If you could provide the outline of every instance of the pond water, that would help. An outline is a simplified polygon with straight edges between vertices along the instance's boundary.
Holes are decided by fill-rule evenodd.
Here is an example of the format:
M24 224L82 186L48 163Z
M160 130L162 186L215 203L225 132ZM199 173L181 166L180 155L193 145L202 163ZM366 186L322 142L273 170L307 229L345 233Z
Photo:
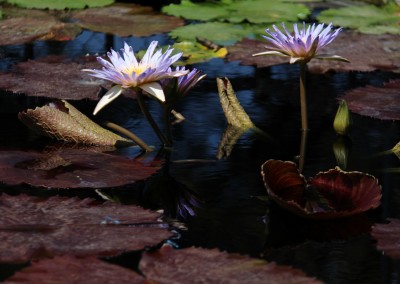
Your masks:
M382 207L363 215L334 221L308 221L287 212L266 199L266 192L260 173L261 166L267 159L295 160L300 148L300 110L298 92L298 66L286 64L261 69L215 58L209 62L193 65L208 75L175 109L184 115L186 120L173 126L173 147L169 153L169 162L161 173L134 188L127 187L106 191L108 195L120 198L121 202L138 204L153 209L163 209L170 221L185 227L178 229L179 237L168 241L177 247L198 246L241 253L296 267L328 283L397 283L400 279L400 263L392 260L377 250L374 242L365 227L376 222L382 222L389 217L400 218L400 182L398 158L393 155L377 155L382 151L390 149L400 140L400 126L398 122L380 120L352 114L353 125L347 142L350 150L346 170L366 172L377 177L383 189ZM306 156L303 173L307 178L338 165L332 147L339 140L332 126L339 98L347 90L366 85L379 86L398 75L382 72L350 72L307 76L309 128ZM122 47L124 40L137 50L146 49L151 40L158 40L160 45L173 43L166 35L159 35L146 38L123 38L85 31L74 40L67 42L50 42L38 41L31 44L0 47L0 71L8 71L14 63L54 55L62 55L73 58L89 54L104 54L111 46L116 50ZM218 144L226 128L226 120L219 101L215 77L228 77L242 105L255 124L268 134L263 136L250 132L244 133L234 146L231 155L224 159L217 159ZM1 147L33 147L27 129L17 120L16 113L41 101L34 98L4 94L1 105ZM120 97L94 119L107 118L131 130L149 144L160 148L160 143L133 99ZM70 102L89 114L94 109L95 102L88 101ZM118 149L118 154L134 157L141 153L137 147ZM161 121L159 104L149 100L148 104L151 112L157 121ZM96 192L51 192L72 195L99 197ZM3 186L2 191L29 190L22 187L16 189ZM135 255L127 255L120 262L127 263ZM47 139L38 143L50 143Z

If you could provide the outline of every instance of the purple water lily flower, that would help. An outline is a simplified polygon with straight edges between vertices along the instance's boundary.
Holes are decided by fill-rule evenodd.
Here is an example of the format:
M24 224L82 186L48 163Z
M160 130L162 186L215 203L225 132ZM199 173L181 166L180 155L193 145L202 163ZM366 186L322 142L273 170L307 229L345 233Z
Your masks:
M337 55L331 55L319 54L320 50L332 42L339 34L342 30L342 28L332 29L332 23L331 23L325 27L325 24L318 24L306 25L303 21L303 27L299 30L297 23L293 25L294 32L292 35L288 30L283 22L282 25L284 32L280 31L274 24L273 27L274 31L266 29L267 36L262 36L269 41L270 45L265 47L270 50L269 51L253 54L253 56L266 55L276 55L290 57L290 63L301 61L305 63L309 62L312 58L330 60L335 60L349 62L348 60Z
M164 91L158 81L168 78L183 76L187 74L189 70L181 70L171 71L170 66L182 56L182 52L171 56L173 49L168 48L163 54L161 49L155 52L158 41L152 41L142 59L138 61L135 55L132 47L125 42L120 54L112 49L107 54L110 61L105 60L101 57L97 57L98 62L104 66L101 70L95 69L84 69L83 71L91 72L91 76L107 80L116 84L102 98L98 103L94 111L94 115L101 109L121 94L124 88L135 88L137 87L164 103L165 99Z

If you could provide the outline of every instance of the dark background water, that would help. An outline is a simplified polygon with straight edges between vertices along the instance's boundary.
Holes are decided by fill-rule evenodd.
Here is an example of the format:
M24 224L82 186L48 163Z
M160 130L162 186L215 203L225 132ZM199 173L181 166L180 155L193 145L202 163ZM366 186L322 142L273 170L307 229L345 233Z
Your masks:
M164 209L165 216L187 227L178 230L180 237L169 240L177 247L198 246L241 253L300 268L310 275L329 283L397 283L399 279L399 262L394 261L375 249L375 244L369 235L368 228L373 222L384 222L388 217L400 218L400 190L399 159L393 155L374 155L392 148L400 139L400 123L391 121L384 121L352 114L353 126L349 135L351 147L346 171L358 170L376 176L383 188L382 207L362 216L329 222L304 220L281 209L267 199L259 168L268 159L294 160L299 153L300 135L300 111L298 91L299 66L286 64L261 69L215 58L209 62L193 65L208 75L175 109L186 117L185 121L173 126L173 147L169 154L169 162L166 168L148 182L136 188L124 188L106 191L110 195L119 197L124 203L133 203L154 209ZM307 83L310 131L308 136L307 151L303 174L308 177L335 167L337 163L333 151L333 144L339 139L333 129L332 124L338 105L338 99L347 90L366 85L378 86L399 75L377 71L368 73L357 72L320 75L307 74ZM15 63L51 55L63 55L74 59L87 54L103 54L111 48L118 50L125 40L137 50L146 49L151 40L158 40L161 46L173 43L165 34L144 38L123 38L85 31L70 42L50 42L38 41L31 44L0 47L0 71L8 71ZM216 84L216 77L228 77L242 105L256 125L268 134L269 138L248 132L241 136L229 157L221 160L216 159L219 141L226 127L226 120L220 104ZM0 142L2 147L32 147L28 130L17 120L16 113L27 107L32 107L43 100L2 93L0 109L2 135ZM149 144L159 147L160 143L132 99L121 97L104 110L96 119L108 118L130 129ZM70 102L90 114L96 102L86 101ZM159 121L161 110L157 102L147 101L154 118ZM118 150L118 154L134 157L140 152L137 146ZM28 190L24 188L11 188L4 186L3 191ZM79 192L80 196L96 196L95 192ZM121 263L129 262L129 257L123 256ZM2 266L3 271L11 268Z

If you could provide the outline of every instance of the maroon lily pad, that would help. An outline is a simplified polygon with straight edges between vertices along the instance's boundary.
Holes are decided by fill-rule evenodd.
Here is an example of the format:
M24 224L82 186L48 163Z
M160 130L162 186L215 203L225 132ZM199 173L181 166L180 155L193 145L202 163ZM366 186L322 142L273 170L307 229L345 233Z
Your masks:
M77 24L86 29L110 34L114 34L122 37L133 36L149 36L153 34L158 34L171 31L173 29L184 25L183 19L175 17L169 16L154 12L150 7L145 7L133 4L115 4L107 7L86 9L75 13L73 19L78 20Z
M157 283L188 283L189 278L191 283L288 283L323 283L314 278L306 276L302 271L286 266L281 266L258 259L236 254L229 254L225 252L221 252L216 249L206 249L190 247L185 249L177 250L165 244L160 250L153 252L146 252L139 264L141 270L148 280L154 281Z
M8 284L25 283L39 283L43 284L66 283L76 283L95 284L107 282L108 283L144 283L144 278L134 271L102 261L94 257L79 258L71 256L63 256L50 259L45 259L38 261L34 261L32 265L17 272L14 275L3 282Z
M104 153L88 148L83 148L79 149L60 149L47 152L11 150L0 151L0 182L10 185L15 185L28 184L35 187L65 189L73 188L78 189L95 189L122 186L135 183L146 179L158 171L162 165L161 161L146 162L146 163L120 156Z
M282 207L302 217L317 219L332 219L346 217L364 212L368 210L376 208L380 205L381 193L381 187L378 183L375 177L368 174L354 171L348 172L343 171L337 167L326 172L320 172L313 178L306 182L304 176L300 174L295 163L289 161L269 160L262 165L262 175L269 197Z
M85 62L80 63L74 62L63 62L63 58L55 57L50 57L37 61L29 60L29 61L16 64L12 72L6 73L0 73L0 89L16 93L22 93L29 96L40 96L52 98L76 100L85 99L97 100L97 95L100 90L100 84L109 89L110 84L100 79L96 79L90 76L86 72L80 71L83 69L92 69L98 67L98 62L92 57L87 57Z
M377 240L377 246L378 250L384 251L388 255L394 259L400 259L400 219L389 219L390 222L387 224L376 224L372 227L371 234L373 238Z
M25 262L33 258L40 258L57 255L68 254L79 256L114 256L127 251L141 250L147 246L153 246L172 236L171 232L166 229L168 225L158 222L159 214L133 205L122 205L109 202L98 205L91 199L70 198L55 196L46 199L24 195L12 196L1 194L0 199L0 263L18 263Z
M382 87L367 86L354 89L346 92L342 98L346 101L350 110L361 115L372 117L385 120L400 120L400 80L394 80L387 83Z
M346 32L341 33L333 42L322 50L322 53L338 55L347 58L352 63L346 63L335 61L319 60L313 59L308 64L309 71L315 73L324 73L332 70L340 72L343 71L372 71L377 70L400 71L400 60L398 56L400 51L400 47L398 43L400 40L400 35L370 35L351 32ZM246 65L254 65L260 68L285 63L289 63L289 59L285 57L273 56L260 56L254 57L251 55L266 50L267 41L259 40L245 39L228 49L229 53L227 59L232 62L237 60Z

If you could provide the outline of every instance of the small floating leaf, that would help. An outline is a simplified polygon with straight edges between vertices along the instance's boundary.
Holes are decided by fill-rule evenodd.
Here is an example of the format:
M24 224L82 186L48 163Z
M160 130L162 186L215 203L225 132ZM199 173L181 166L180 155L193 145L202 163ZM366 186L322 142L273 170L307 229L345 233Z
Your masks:
M228 53L226 48L222 47L216 50L208 48L201 44L187 41L180 42L176 43L171 47L182 52L183 52L184 61L177 62L177 65L181 64L183 65L187 65L204 62L208 61L214 58L224 58Z
M187 283L187 279L192 279L196 283L230 283L234 284L245 283L259 284L264 283L284 283L288 284L303 283L316 284L321 282L314 278L306 276L302 271L286 266L278 265L274 263L269 263L263 260L237 254L230 254L225 252L221 252L216 249L204 249L191 247L177 250L165 244L162 248L154 252L146 252L139 264L140 269L148 279L158 283Z
M133 205L121 205L114 203L97 204L93 199L68 198L56 196L48 198L33 197L25 195L10 196L3 193L0 197L0 237L2 241L0 245L0 263L17 263L26 262L33 258L41 258L65 254L80 256L114 256L123 252L143 249L147 246L155 245L172 236L172 232L168 232L166 224L158 222L159 214Z
M83 9L87 7L99 7L108 5L112 4L115 0L84 0L64 1L56 0L58 1L50 0L7 0L8 3L13 4L25 8L49 9L59 10L70 9Z
M18 283L22 284L35 283L47 284L62 283L78 283L93 284L106 282L111 283L121 283L144 284L144 277L131 270L118 265L108 263L95 257L77 257L66 255L63 256L58 256L51 259L44 259L37 261L32 261L31 265L28 267L16 272L14 275L3 282L5 284Z
M377 249L382 251L386 254L394 259L400 259L400 249L399 245L400 233L400 219L389 219L390 222L387 224L376 224L372 227L371 234L373 238L377 240Z

